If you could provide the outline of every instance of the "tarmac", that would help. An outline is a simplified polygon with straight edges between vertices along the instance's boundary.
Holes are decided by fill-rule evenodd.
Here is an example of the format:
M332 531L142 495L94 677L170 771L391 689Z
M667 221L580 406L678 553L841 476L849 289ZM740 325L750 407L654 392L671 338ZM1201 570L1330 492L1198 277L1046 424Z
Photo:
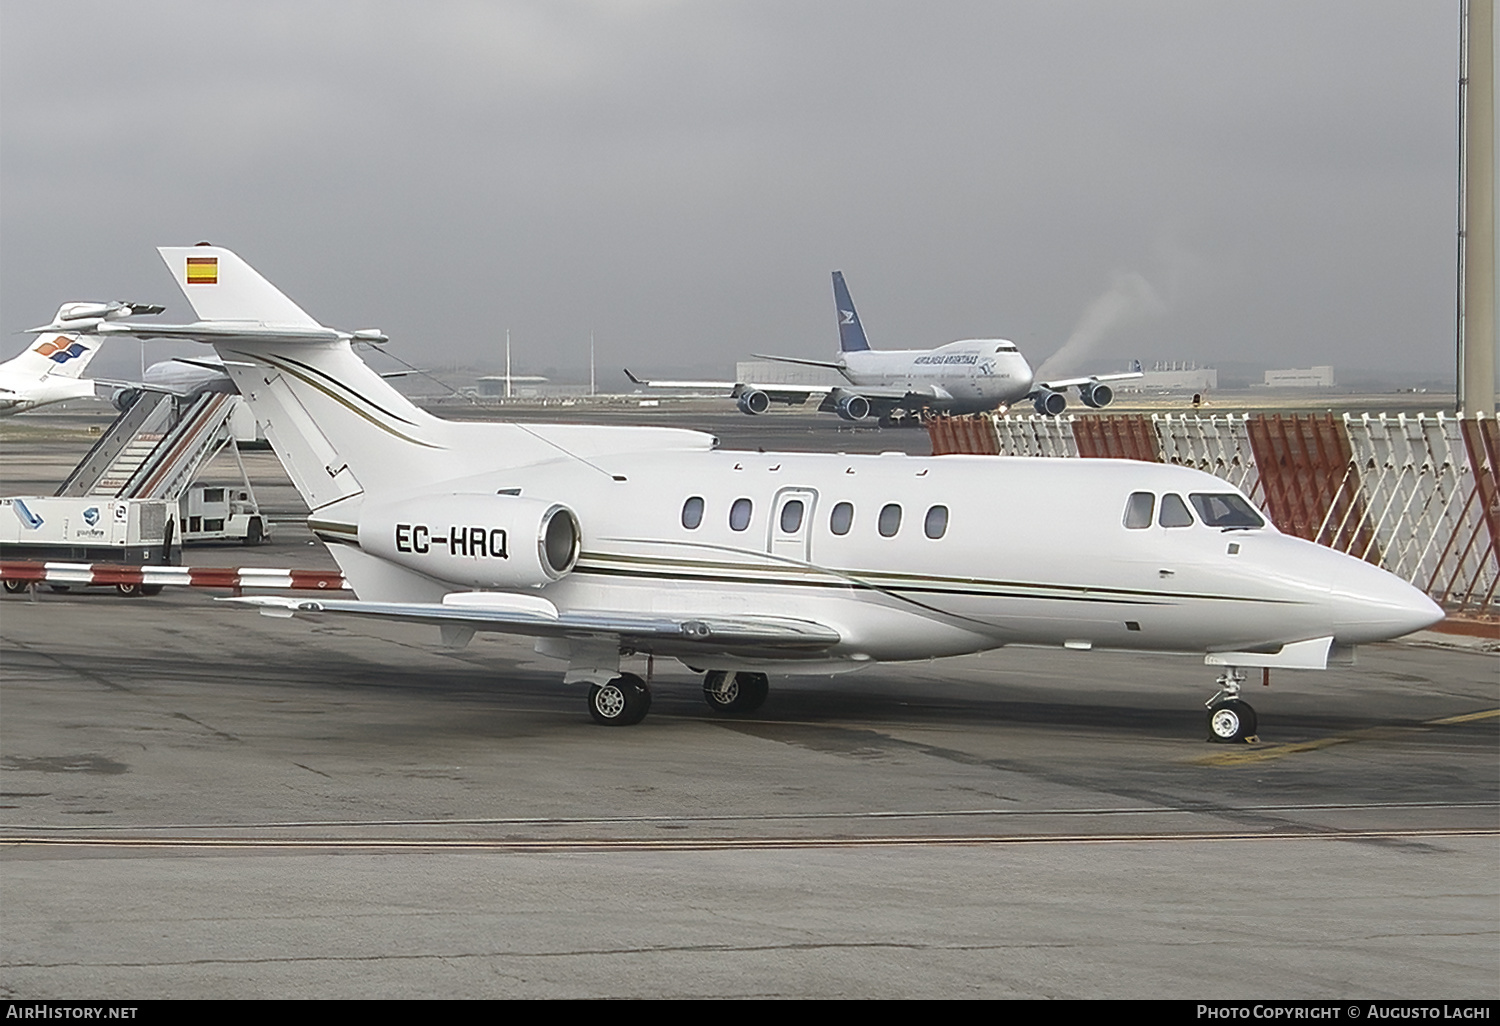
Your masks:
M836 678L773 678L770 699L752 718L722 719L701 700L699 679L674 662L654 663L652 715L633 729L595 727L578 689L523 639L484 635L456 653L419 625L284 621L212 601L215 593L184 589L132 600L101 590L7 596L0 604L0 989L5 999L675 997L1353 999L1500 999L1500 668L1493 641L1429 634L1361 650L1357 666L1279 674L1249 697L1261 717L1259 744L1210 745L1203 717L1215 674L1195 658L1014 648L980 656L883 666ZM249 453L257 493L277 518L271 546L190 549L192 565L332 566L300 521L300 502L270 453ZM46 492L87 446L88 425L64 415L1 433L0 484L8 495ZM923 451L923 431L848 431L801 414L767 422L766 447ZM757 420L668 416L737 443Z

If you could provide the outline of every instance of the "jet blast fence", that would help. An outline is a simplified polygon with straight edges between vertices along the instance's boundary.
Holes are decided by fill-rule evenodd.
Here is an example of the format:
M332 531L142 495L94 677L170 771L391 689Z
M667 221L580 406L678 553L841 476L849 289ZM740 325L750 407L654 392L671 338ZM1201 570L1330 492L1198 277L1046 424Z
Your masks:
M1121 458L1191 466L1229 481L1264 509L1280 530L1365 559L1420 587L1451 612L1495 617L1500 579L1500 429L1495 418L1425 414L1330 415L1171 415L988 416L936 418L928 423L934 454L961 453L1010 456Z

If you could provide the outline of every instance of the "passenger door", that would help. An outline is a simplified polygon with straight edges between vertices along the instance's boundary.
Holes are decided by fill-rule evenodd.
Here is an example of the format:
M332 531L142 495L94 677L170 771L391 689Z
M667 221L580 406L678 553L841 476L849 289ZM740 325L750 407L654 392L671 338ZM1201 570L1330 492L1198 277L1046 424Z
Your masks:
M816 491L804 488L787 488L777 492L773 505L768 541L768 551L773 555L802 562L809 562L812 525L816 504Z

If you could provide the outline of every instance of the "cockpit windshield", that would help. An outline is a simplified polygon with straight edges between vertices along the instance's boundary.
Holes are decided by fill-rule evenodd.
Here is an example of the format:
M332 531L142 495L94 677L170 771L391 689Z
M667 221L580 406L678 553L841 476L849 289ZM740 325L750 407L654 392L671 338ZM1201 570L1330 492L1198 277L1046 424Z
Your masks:
M1266 522L1245 499L1235 493L1191 493L1189 498L1201 521L1209 527L1249 529L1264 527Z

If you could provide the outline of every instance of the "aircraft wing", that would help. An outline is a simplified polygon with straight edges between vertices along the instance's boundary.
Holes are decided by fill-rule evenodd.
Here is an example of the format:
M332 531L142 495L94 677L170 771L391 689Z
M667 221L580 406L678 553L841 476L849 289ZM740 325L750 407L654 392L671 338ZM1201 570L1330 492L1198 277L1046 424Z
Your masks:
M800 405L815 397L826 397L842 386L823 385L761 384L750 382L676 380L641 380L626 368L624 372L632 383L646 387L702 390L706 389L721 390L727 398L739 399L751 393L763 394L769 401L790 405Z
M631 382L644 387L664 388L722 389L728 392L739 386L737 382L676 380L646 380L638 378L628 368L624 368L624 373Z
M778 362L838 370L842 372L846 369L841 362L788 357L765 354L752 354L758 359L763 359Z
M907 402L921 405L952 400L953 396L948 390L936 385L919 385L910 387L898 386L837 386L822 390L851 395L859 395L871 400L890 400L898 403Z
M1143 371L1139 369L1139 361L1134 364L1137 369L1126 372L1108 374L1090 375L1072 378L1045 381L1036 383L1037 387L1058 391L1069 387L1084 386L1099 382L1110 382L1114 381L1136 379L1144 377Z
M334 614L433 624L444 628L444 633L485 631L537 637L572 638L613 638L636 650L668 654L698 654L772 650L784 655L815 655L839 643L841 633L823 624L792 618L761 616L707 616L683 619L611 610L579 610L560 612L543 597L478 593L445 603L395 603L329 599L302 599L279 596L251 596L218 600L256 606L267 616Z
M1108 382L1120 380L1134 379L1144 377L1143 373L1137 372L1095 375L1038 382L1037 386L1057 391L1070 387L1083 386L1099 382Z

